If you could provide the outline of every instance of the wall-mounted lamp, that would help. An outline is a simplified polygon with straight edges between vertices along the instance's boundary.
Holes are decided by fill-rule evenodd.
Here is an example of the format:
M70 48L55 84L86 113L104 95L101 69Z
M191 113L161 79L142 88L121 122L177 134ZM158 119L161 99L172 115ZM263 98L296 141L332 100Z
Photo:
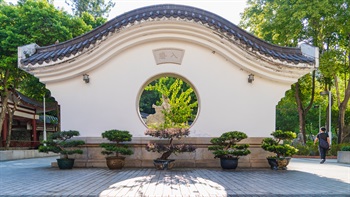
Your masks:
M85 83L89 83L89 79L90 81L89 76L88 74L83 74L83 81L85 81Z
M253 74L249 74L248 77L248 82L251 83L254 81L254 75Z

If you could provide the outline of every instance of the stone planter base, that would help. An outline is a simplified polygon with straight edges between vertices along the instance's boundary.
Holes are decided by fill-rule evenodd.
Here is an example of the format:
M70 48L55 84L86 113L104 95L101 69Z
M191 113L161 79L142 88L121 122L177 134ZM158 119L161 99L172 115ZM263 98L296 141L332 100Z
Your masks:
M210 144L211 137L186 137L179 142L181 143L192 144L197 147L196 152L176 154L171 155L169 159L176 159L176 164L174 168L220 168L220 159L215 159L212 152L207 150ZM159 138L141 137L133 137L132 141L128 144L135 154L125 157L125 168L154 168L153 159L161 157L160 153L146 151L145 147L149 141L154 141L158 142ZM75 167L107 167L105 156L101 154L102 149L98 144L105 142L109 142L101 138L97 137L77 137L77 139L85 140L86 144L82 146L83 150L83 155L73 155L75 159ZM250 144L249 150L251 151L251 154L239 158L239 164L238 168L268 168L269 166L265 157L272 156L271 153L266 151L261 148L261 142L263 138L257 137L253 138L249 138L241 141L241 143L245 143ZM173 143L177 143L175 139Z
M38 152L38 150L4 150L0 151L0 161L16 160L20 159L39 158L44 157L48 157L59 156L59 154L53 153L46 153Z
M340 163L345 163L350 164L350 151L338 151L337 154L337 162Z

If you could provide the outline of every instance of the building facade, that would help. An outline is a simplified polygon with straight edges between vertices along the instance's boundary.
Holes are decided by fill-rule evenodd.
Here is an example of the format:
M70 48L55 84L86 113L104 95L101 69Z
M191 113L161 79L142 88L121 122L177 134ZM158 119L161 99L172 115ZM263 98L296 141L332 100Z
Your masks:
M139 111L139 99L146 85L155 79L164 76L171 76L180 78L191 85L197 95L199 106L197 117L191 126L190 140L204 147L210 138L218 136L223 132L235 130L246 132L249 137L250 142L258 147L262 137L267 137L275 128L275 107L286 92L301 77L318 67L318 49L304 44L299 48L289 48L272 45L250 34L218 15L196 8L178 5L155 5L131 11L117 17L88 33L68 41L50 46L40 47L35 44L19 47L19 67L37 77L44 83L61 106L61 130L79 130L88 143L97 145L101 140L100 136L103 131L111 129L129 130L133 135L136 143L141 146L149 140L144 134L146 128ZM149 158L141 151L135 158Z

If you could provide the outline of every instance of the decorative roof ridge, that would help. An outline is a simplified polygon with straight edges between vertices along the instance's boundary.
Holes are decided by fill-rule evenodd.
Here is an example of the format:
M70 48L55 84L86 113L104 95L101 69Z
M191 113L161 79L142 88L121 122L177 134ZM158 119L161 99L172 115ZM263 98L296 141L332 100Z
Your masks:
M231 40L238 40L243 47L252 49L252 51L284 61L298 63L313 63L315 59L303 55L300 48L292 47L283 47L269 43L261 39L242 29L226 19L214 13L198 8L183 5L171 4L159 4L135 9L120 15L91 31L67 41L53 45L36 48L35 53L27 58L20 59L20 61L23 65L48 63L52 61L62 60L66 57L72 57L72 55L80 54L85 48L89 48L102 39L111 33L115 33L115 31L128 25L139 21L160 18L179 18L183 20L198 22L213 29L221 34Z
M285 47L276 45L263 40L244 30L239 27L233 23L222 17L214 13L198 8L189 6L174 4L160 4L158 5L153 5L140 8L129 11L118 16L108 21L104 24L84 34L61 43L41 47L37 48L37 52L47 52L65 48L69 46L73 45L94 37L99 33L105 34L109 32L108 30L114 30L114 28L109 28L115 25L124 20L130 21L129 17L135 17L136 14L142 14L148 11L152 12L153 11L158 11L160 8L169 10L173 9L177 9L185 11L190 11L198 13L201 13L206 16L211 16L215 20L219 21L223 21L225 25L230 25L232 30L233 29L240 33L238 36L240 35L248 37L251 41L259 42L267 47L279 52L285 52L301 54L300 50L295 47Z

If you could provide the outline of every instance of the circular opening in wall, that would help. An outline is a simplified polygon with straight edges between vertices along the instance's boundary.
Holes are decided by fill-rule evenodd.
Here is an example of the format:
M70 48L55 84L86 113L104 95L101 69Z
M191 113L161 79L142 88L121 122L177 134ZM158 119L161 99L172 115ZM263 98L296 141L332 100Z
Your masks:
M198 101L197 96L193 88L190 84L179 78L166 76L158 78L152 81L146 85L140 97L139 104L139 111L142 119L144 123L147 127L172 126L186 126L190 127L196 119L198 112Z

